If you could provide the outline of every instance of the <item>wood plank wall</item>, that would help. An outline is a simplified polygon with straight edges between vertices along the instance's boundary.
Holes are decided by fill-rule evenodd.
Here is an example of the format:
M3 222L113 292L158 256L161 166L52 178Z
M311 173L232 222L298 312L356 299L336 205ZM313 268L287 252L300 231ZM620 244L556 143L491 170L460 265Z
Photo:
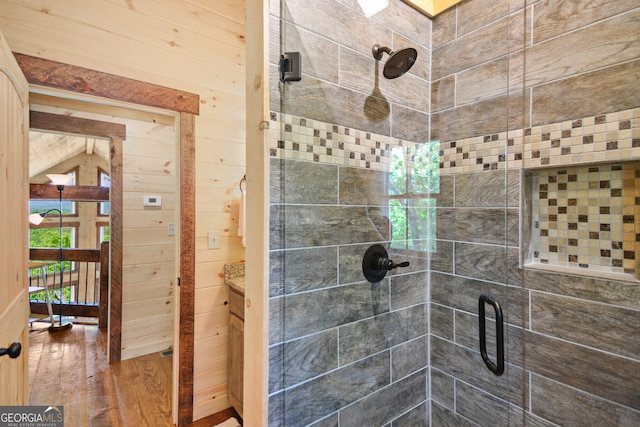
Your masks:
M231 0L223 2L168 0L70 0L54 3L43 0L3 0L0 16L0 27L13 51L58 61L199 94L201 101L200 113L196 120L196 276L194 420L228 407L226 384L228 312L225 303L228 291L223 283L222 272L225 263L236 262L244 258L244 249L237 235L238 202L240 195L238 184L245 172L245 81L244 0ZM221 250L207 250L206 236L209 230L221 232ZM129 328L136 324L124 322L123 327L123 344ZM132 298L125 289L124 306ZM129 202L125 186L124 205ZM125 175L128 166L125 153ZM143 167L136 162L131 167ZM130 220L138 222L137 215Z

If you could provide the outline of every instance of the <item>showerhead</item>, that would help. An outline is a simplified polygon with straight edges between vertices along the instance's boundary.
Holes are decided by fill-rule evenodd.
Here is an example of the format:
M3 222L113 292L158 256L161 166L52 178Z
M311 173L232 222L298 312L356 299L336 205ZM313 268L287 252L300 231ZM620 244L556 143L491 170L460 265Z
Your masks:
M413 48L407 48L392 52L388 47L382 46L375 44L372 48L373 57L377 60L381 60L384 52L390 55L383 68L383 74L386 79L393 79L399 77L406 73L415 63L417 58L417 51Z

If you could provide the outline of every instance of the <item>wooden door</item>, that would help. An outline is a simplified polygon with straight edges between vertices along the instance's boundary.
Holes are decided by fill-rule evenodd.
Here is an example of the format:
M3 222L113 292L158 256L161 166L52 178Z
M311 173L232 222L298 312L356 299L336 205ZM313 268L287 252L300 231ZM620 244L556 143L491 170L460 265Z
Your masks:
M0 389L0 405L26 405L28 401L27 385L28 361L28 327L27 269L28 249L27 241L28 201L28 84L12 54L2 34L0 34L0 347L5 348L14 342L20 342L22 346L21 355L14 359L4 356L0 357L0 378L2 382Z

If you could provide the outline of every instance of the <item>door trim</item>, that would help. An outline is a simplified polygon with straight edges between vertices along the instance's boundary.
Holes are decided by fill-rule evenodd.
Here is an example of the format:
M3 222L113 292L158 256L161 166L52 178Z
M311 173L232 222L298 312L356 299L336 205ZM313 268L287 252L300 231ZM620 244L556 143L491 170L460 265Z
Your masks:
M180 227L180 302L178 382L178 427L183 426L193 421L193 404L194 326L195 272L195 115L199 114L199 95L89 69L13 52L14 56L30 85L36 85L163 109L180 113L179 140L181 157L179 163L181 190Z

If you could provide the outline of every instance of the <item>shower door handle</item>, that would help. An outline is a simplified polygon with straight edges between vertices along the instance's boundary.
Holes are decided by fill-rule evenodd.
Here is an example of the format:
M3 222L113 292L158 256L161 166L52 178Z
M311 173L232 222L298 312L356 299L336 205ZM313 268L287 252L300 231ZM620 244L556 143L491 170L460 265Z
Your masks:
M490 295L482 294L479 299L479 336L481 356L486 365L495 375L499 376L503 374L504 370L504 346L503 323L503 315L502 310L498 302ZM489 304L493 306L495 312L496 336L497 364L490 360L487 354L486 347L485 307L485 304Z

